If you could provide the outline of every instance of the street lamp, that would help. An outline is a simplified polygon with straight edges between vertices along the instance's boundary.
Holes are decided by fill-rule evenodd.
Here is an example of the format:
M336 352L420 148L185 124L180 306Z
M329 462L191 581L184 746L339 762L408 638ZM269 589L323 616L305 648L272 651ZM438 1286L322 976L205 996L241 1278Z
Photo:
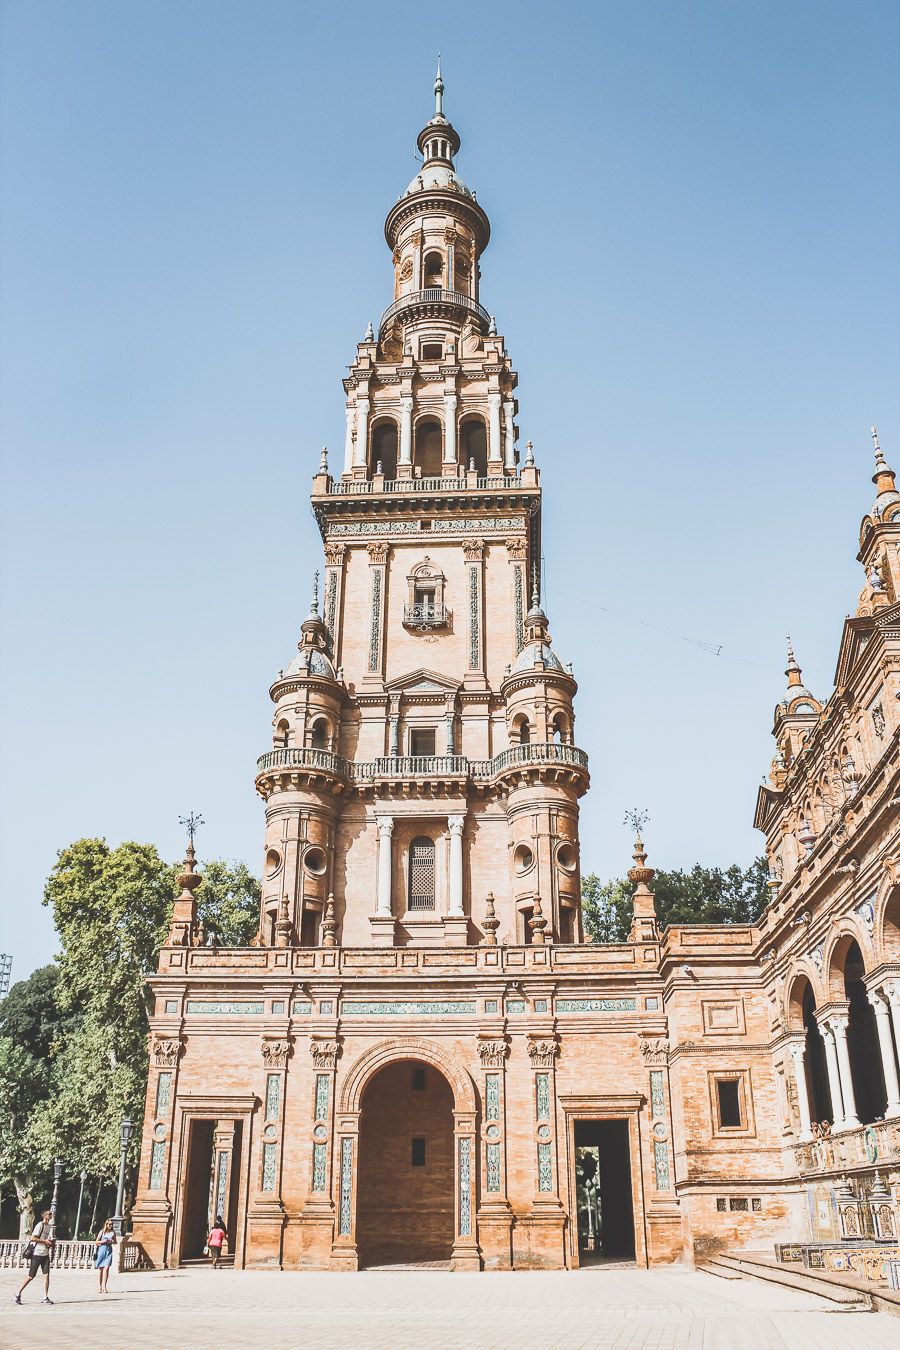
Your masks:
M50 1201L50 1221L53 1231L54 1239L57 1234L57 1198L59 1194L59 1182L62 1176L62 1158L55 1158L53 1166L53 1200Z
M77 1242L79 1236L84 1186L88 1176L86 1170L82 1169L79 1175L80 1185L75 1226L74 1234L74 1238Z
M124 1224L123 1207L125 1176L127 1148L133 1131L134 1125L130 1118L125 1117L120 1124L120 1163L117 1194L116 1213L113 1221L117 1236L121 1238Z

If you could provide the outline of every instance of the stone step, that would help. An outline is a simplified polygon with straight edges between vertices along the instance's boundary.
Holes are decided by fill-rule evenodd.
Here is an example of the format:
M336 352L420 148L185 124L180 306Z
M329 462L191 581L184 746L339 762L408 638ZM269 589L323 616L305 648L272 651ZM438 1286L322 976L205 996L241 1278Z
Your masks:
M697 1267L701 1272L710 1274L722 1279L731 1280L739 1280L743 1278L742 1274L731 1267L721 1262L716 1258L712 1258Z
M870 1295L864 1290L845 1283L839 1278L828 1272L816 1272L792 1269L761 1253L720 1253L715 1259L718 1265L739 1273L819 1296L849 1310L872 1310L873 1306Z

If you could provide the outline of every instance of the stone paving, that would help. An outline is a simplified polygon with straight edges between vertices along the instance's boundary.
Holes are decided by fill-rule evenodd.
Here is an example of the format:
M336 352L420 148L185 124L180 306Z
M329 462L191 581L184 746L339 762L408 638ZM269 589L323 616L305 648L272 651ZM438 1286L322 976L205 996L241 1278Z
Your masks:
M100 1300L93 1272L54 1272L50 1289L56 1306L42 1307L37 1282L27 1288L24 1307L13 1306L12 1296L22 1276L4 1271L0 1324L0 1346L46 1350L233 1350L370 1350L502 1350L608 1348L623 1350L900 1350L900 1319L884 1313L838 1311L820 1298L750 1280L723 1280L698 1272L608 1268L581 1272L454 1274L432 1270L363 1272L359 1274L190 1270L111 1276L111 1292Z

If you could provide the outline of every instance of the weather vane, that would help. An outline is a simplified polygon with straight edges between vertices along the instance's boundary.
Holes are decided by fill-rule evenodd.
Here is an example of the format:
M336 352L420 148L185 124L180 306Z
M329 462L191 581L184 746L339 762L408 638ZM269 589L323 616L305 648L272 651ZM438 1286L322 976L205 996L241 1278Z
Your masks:
M623 823L625 825L630 825L636 835L640 835L643 828L650 819L649 812L643 809L634 808L630 810L626 811Z
M193 847L195 834L198 829L205 824L204 819L201 814L192 812L187 816L178 818L180 825L187 829L189 836L191 846Z

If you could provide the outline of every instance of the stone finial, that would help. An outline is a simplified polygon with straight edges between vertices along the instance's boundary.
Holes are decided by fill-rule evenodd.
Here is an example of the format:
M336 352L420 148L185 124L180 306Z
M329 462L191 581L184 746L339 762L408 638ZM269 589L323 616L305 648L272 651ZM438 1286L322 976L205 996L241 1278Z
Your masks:
M290 947L293 927L289 915L287 894L281 896L278 916L275 927L275 947L284 948Z
M789 686L798 686L802 684L802 671L796 660L790 635L787 635L787 664L785 670Z
M374 341L374 334L372 322L369 320L365 334L365 341L368 343Z
M497 335L497 328L495 316L491 314L488 331L488 335L493 337Z
M330 891L328 895L326 907L321 927L322 931L322 947L333 947L337 946L334 895Z
M443 117L443 104L444 84L442 78L440 52L438 55L436 76L433 89L435 100L435 117Z
M497 930L499 926L499 921L496 916L495 907L495 900L493 894L490 890L485 898L485 915L481 925L484 932L483 945L497 946Z
M627 874L628 878L635 887L633 898L633 919L628 941L635 942L652 942L658 939L658 926L653 893L650 886L655 875L655 869L646 865L647 854L644 848L639 826L646 821L646 813L631 812L629 816L629 822L637 825L633 854L634 864ZM645 821L639 820L642 814Z
M197 924L197 903L193 893L202 883L203 879L194 866L196 858L192 836L186 850L182 871L177 878L177 883L182 889L174 904L166 946L182 946L201 945L206 938L202 926Z
M885 460L880 446L876 426L871 426L871 433L875 456L875 471L872 477L872 482L876 485L879 497L886 493L895 492L895 474Z
M319 474L328 474L328 455L327 446L322 446L320 454Z
M533 448L533 444L530 440L526 442L525 451L525 467L534 467L535 462Z
M627 873L629 880L637 885L647 888L655 875L655 868L645 866L648 854L644 848L641 836L638 834L635 839L633 855L634 865Z
M541 899L539 895L534 895L532 915L528 921L532 934L532 944L537 945L543 945L546 940L545 930L547 926L547 919L543 916Z

